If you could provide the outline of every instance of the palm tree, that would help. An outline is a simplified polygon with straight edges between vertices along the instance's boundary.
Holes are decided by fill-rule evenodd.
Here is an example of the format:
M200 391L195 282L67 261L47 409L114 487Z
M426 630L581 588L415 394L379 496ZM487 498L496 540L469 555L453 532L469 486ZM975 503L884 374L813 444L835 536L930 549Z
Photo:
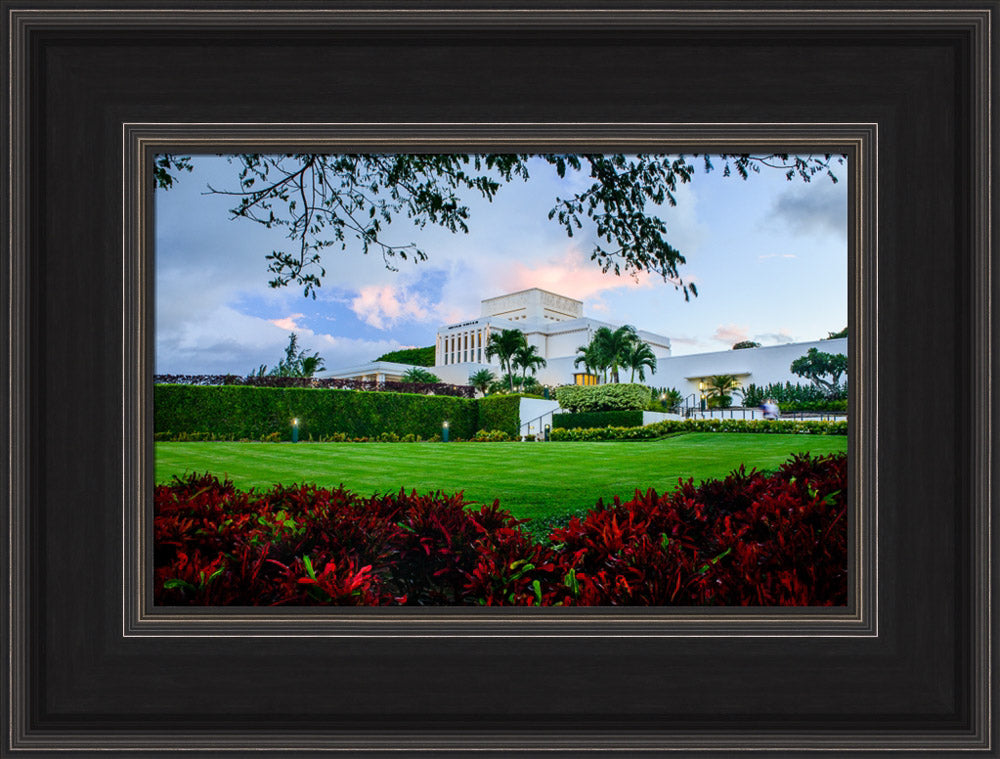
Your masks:
M299 364L300 376L307 378L313 377L315 373L325 368L325 361L316 353L311 356L302 356Z
M254 376L260 377L267 376L311 378L314 374L324 368L324 360L320 356L318 352L308 356L305 350L298 350L298 337L293 331L289 336L289 342L285 349L285 357L268 373L266 364L260 364Z
M488 343L484 352L487 360L497 357L500 363L501 370L510 375L510 392L514 391L513 378L513 369L511 360L520 346L527 343L522 331L518 329L503 329L499 333L491 332Z
M656 357L649 345L641 340L637 340L626 347L622 355L622 363L624 367L631 369L630 383L634 381L637 370L640 382L645 380L644 368L649 368L652 374L656 374L657 361Z
M675 388L667 388L669 389L664 389L659 398L661 405L665 410L668 409L673 412L683 402L683 396L680 391Z
M592 343L596 344L599 356L601 357L602 369L610 369L612 382L619 383L619 369L623 364L623 355L626 349L638 339L635 328L630 325L625 325L613 331L607 327L600 327L595 331Z
M538 354L538 348L534 345L530 345L525 342L515 352L511 360L511 364L512 370L519 368L524 370L522 377L526 380L529 370L533 376L537 368L546 366L547 362L543 357Z
M731 404L731 399L730 392L737 390L740 386L739 380L735 375L727 374L715 375L708 378L706 384L707 395L711 398L718 398L717 405L721 408L728 408Z
M494 373L488 369L482 369L469 376L469 384L485 396L490 386L496 379Z
M574 360L574 367L577 368L582 363L588 375L600 369L600 357L593 341L586 346L580 346L576 349L579 354Z
M440 382L440 378L424 368L420 367L411 367L402 375L402 381L408 383L436 383Z

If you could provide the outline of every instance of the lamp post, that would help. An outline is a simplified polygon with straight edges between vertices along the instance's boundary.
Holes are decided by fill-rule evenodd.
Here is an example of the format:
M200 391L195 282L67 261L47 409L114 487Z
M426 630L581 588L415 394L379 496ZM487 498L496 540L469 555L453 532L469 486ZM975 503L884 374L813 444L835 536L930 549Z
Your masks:
M547 442L551 441L550 440L550 424L545 424L544 429L544 440Z
M446 420L442 422L442 441L446 443L449 441L449 422Z
M298 424L298 419L293 417L292 424L292 442L297 444L298 440L299 431Z
M660 401L662 409L665 413L666 409L666 393L661 393L660 397Z
M704 391L704 384L701 380L699 383L700 401L700 409L703 413L706 409L706 397Z

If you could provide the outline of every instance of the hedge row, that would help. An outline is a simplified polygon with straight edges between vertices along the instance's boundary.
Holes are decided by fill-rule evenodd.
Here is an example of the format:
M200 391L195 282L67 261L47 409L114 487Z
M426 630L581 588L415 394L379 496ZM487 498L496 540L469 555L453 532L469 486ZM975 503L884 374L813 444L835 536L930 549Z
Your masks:
M737 432L799 434L843 435L848 434L848 425L846 421L829 422L825 421L759 420L705 419L701 420L667 420L642 427L611 427L584 429L554 429L550 438L554 441L604 441L649 440L681 432Z
M259 387L283 387L337 389L413 393L471 398L475 397L475 388L468 385L455 385L438 382L433 383L384 381L380 382L370 380L327 378L314 378L283 376L245 376L229 375L154 375L154 384L172 384L215 386L224 386L237 385Z
M436 395L432 396L408 393L370 392L330 389L252 387L248 386L156 385L154 389L154 433L165 439L186 435L204 435L223 440L258 440L266 437L291 440L293 419L297 418L300 439L331 437L338 434L353 438L370 438L385 434L419 436L428 440L441 433L442 421L448 420L451 439L470 439L479 429L503 431L512 437L518 436L520 399L516 396L489 397L478 400Z
M511 437L516 439L520 432L520 395L491 395L479 399L475 401L478 412L478 429L502 431Z
M616 411L586 412L559 414L553 414L552 428L557 429L580 429L604 427L635 427L642 426L643 420L643 410L618 410Z

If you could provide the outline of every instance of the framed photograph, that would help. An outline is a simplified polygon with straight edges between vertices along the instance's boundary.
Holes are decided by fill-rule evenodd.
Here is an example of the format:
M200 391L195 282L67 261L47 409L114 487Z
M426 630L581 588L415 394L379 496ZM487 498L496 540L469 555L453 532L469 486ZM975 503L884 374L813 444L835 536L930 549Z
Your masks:
M847 608L870 594L874 578L855 564L874 549L860 516L873 510L863 496L848 515L848 342L846 326L849 257L866 269L848 236L848 190L859 181L850 164L869 165L864 129L811 155L791 156L744 131L752 154L423 154L407 153L183 155L160 151L135 170L154 186L155 250L134 255L156 271L153 419L155 494L136 521L153 526L153 604L170 607L538 607L807 607ZM130 127L127 133L148 150L175 151L178 128L157 140ZM659 151L699 134L691 127L655 139ZM689 239L695 267L667 239ZM492 136L512 148L512 131ZM808 129L791 143L819 138Z
M996 752L992 691L994 611L992 299L994 1L933 8L638 3L635 7L254 4L4 3L9 68L5 226L6 526L7 754L224 753L423 755L797 752Z

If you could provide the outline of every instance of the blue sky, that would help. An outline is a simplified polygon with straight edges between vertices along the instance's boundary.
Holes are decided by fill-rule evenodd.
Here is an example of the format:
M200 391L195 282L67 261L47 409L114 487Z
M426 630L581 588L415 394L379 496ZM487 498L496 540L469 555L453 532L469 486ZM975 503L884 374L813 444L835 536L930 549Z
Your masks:
M195 156L193 173L184 173L172 189L156 192L156 373L249 373L262 363L276 365L292 330L299 335L301 346L320 353L329 369L359 365L395 348L432 345L438 326L480 316L481 299L536 286L583 300L585 315L619 324L626 323L671 337L674 355L729 349L739 339L754 339L766 345L823 338L847 324L847 166L837 168L838 184L819 176L811 182L787 181L781 171L763 171L747 181L698 168L693 181L678 191L678 206L661 208L668 239L688 260L681 270L684 280L696 282L699 295L686 302L678 290L654 276L627 277L604 273L588 258L594 242L587 230L571 238L547 215L555 198L580 187L580 179L560 180L550 167L532 164L530 181L505 185L492 203L470 196L466 201L472 211L468 235L429 227L420 230L403 218L386 229L394 243L416 242L429 256L422 263L399 262L397 272L386 270L380 254L330 248L324 254L325 278L315 300L303 297L301 287L269 288L266 255L274 249L290 250L283 232L230 216L233 198L205 193L208 185L227 190L236 186L236 166L216 156Z

